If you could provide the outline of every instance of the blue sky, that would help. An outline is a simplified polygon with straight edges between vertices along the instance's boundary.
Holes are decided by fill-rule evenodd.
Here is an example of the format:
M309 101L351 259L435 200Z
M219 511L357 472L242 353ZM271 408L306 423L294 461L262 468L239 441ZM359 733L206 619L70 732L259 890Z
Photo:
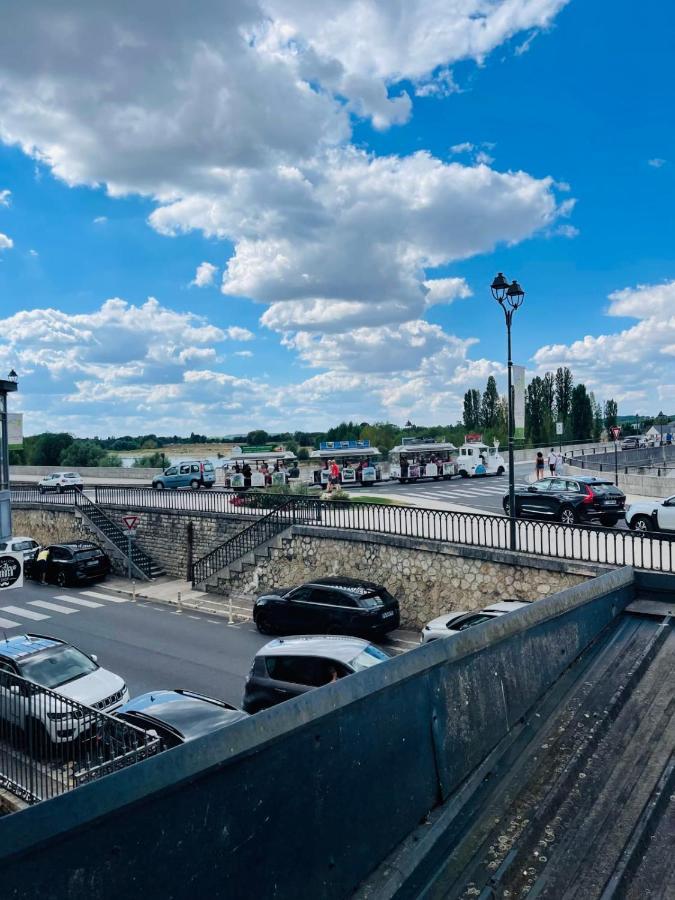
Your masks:
M487 287L497 269L520 280L528 295L516 318L515 357L533 374L565 364L603 400L614 396L622 414L675 412L675 268L673 264L675 156L669 38L675 14L664 4L653 16L638 16L629 1L585 3L575 0L410 0L406 3L338 0L208 0L193 17L149 1L140 14L130 3L116 7L37 3L11 12L0 45L0 363L18 370L27 432L64 427L76 434L207 432L322 427L341 419L452 422L461 415L461 395L494 373L503 388L505 328Z

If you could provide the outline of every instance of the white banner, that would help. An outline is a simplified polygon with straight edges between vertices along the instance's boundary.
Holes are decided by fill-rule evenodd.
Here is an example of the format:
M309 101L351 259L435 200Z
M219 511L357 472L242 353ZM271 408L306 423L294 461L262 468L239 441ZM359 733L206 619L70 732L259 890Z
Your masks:
M9 446L23 445L23 413L9 413L7 417L8 425L8 442Z
M512 369L512 380L514 396L514 430L516 438L524 439L525 419L525 367L513 364Z
M5 551L0 551L0 590L23 587L23 553L13 553Z

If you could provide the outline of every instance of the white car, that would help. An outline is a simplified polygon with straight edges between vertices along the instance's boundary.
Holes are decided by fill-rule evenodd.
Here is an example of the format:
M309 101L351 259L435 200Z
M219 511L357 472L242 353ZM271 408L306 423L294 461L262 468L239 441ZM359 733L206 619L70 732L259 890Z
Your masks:
M443 637L451 636L476 625L528 605L531 601L506 600L498 602L478 611L468 612L453 612L442 615L429 622L423 629L420 640L421 643L427 643Z
M24 554L24 560L33 560L40 546L36 541L27 537L19 536L9 538L4 541L0 541L0 551L7 551L13 553L18 553L20 552Z
M625 510L625 518L627 526L638 533L661 532L668 532L675 533L675 495L665 499L644 500L629 504Z
M110 714L129 700L129 691L121 677L99 666L94 656L87 655L68 643L55 638L31 634L11 636L0 642L0 714L10 724L38 736L41 743L63 744L72 741L94 723L77 706L61 701L59 696ZM11 678L12 674L37 685L34 692L26 693L24 683ZM40 692L40 687L48 689Z
M67 490L83 489L83 481L80 475L74 472L57 472L46 476L38 482L38 487L41 494L51 490L61 493Z

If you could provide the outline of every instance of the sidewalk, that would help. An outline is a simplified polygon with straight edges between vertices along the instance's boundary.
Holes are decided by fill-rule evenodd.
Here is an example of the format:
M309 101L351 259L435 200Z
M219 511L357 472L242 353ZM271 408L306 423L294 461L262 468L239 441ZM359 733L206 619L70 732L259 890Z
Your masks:
M235 594L227 598L211 593L193 590L191 582L164 577L151 582L134 581L118 576L111 576L104 582L104 589L116 593L141 601L159 602L175 606L179 610L192 610L230 618L236 623L252 619L252 610L253 598L242 594Z

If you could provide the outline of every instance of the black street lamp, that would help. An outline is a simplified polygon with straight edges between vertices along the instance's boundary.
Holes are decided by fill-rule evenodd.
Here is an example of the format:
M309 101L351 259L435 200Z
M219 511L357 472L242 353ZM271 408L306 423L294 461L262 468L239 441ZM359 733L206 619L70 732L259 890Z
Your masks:
M8 414L7 395L17 390L18 386L18 377L13 368L6 379L0 379L0 539L5 540L11 537L12 526L11 519L11 501L9 467L9 453Z
M516 550L516 514L515 491L514 454L514 403L512 377L512 366L511 326L514 313L523 304L525 293L517 281L513 280L510 285L501 271L495 278L491 286L491 290L494 298L500 305L504 312L507 330L508 362L508 457L509 479L509 532L510 536L509 545L512 550Z

